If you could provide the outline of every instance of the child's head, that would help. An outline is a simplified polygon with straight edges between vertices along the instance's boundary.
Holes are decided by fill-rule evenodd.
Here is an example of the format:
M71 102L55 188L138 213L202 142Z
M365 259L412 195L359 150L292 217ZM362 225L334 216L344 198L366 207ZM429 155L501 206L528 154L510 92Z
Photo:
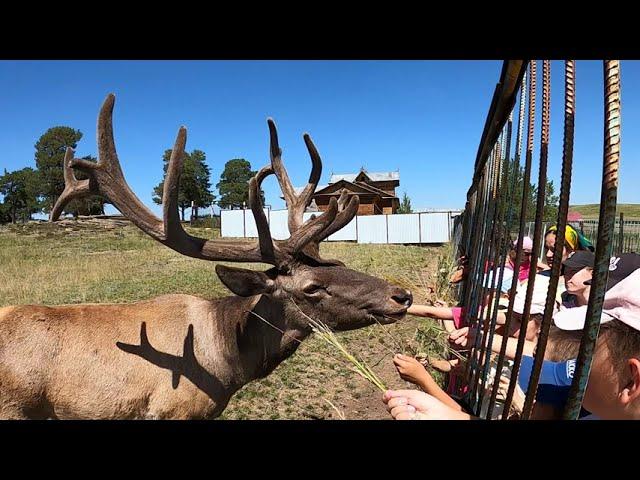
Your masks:
M595 349L589 379L585 393L583 407L602 419L640 419L640 268L630 274L626 273L624 258L618 261L615 268L611 269L609 277L611 287L605 294L600 332ZM554 323L561 329L575 332L579 335L584 327L587 305L560 311L554 317ZM550 335L550 342L555 342Z
M521 265L525 265L529 263L531 259L533 247L533 242L531 238L527 236L523 238L522 252L521 261ZM516 263L515 262L517 255L517 245L518 241L517 239L512 242L511 248L509 252L509 257L512 263Z
M589 251L576 251L571 254L563 263L562 271L567 292L574 295L582 295L588 298L590 287L590 282L592 278L594 261L595 257L593 253Z
M563 362L578 358L579 349L582 335L582 330L563 330L551 324L549 332L548 339L545 351L545 360L556 362Z
M583 402L584 408L603 419L640 419L640 331L618 320L613 320L602 325L594 355L588 383Z
M566 225L565 232L565 239L562 257L562 261L566 260L573 251L584 250L594 251L593 245L591 243L586 237L569 225ZM552 267L557 231L557 226L555 225L545 231L545 260L549 267Z

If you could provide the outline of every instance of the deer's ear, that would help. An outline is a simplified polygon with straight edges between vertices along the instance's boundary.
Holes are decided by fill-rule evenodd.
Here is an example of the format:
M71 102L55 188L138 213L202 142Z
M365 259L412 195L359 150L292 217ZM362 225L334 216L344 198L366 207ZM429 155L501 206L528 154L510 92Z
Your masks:
M240 296L246 297L268 293L272 292L275 285L274 281L265 274L264 272L230 267L218 264L215 268L217 275L225 286L234 293Z

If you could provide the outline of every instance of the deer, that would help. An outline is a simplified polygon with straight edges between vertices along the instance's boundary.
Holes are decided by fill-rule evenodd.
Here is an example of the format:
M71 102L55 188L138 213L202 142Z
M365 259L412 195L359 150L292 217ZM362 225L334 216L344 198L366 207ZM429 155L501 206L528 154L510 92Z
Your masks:
M68 201L88 195L101 195L144 233L182 255L209 261L267 264L267 271L246 269L215 263L215 272L221 281L234 295L210 300L186 294L170 294L130 304L25 305L0 308L0 419L214 419L222 413L235 392L251 381L266 377L283 361L291 356L312 332L309 320L314 319L337 331L357 329L376 324L390 324L402 319L412 302L411 292L375 277L347 268L342 261L320 257L319 243L351 221L358 211L359 197L342 192L338 200L333 197L325 211L304 223L303 214L311 201L321 174L322 160L309 134L302 135L312 162L308 184L297 194L284 167L275 122L268 118L270 162L249 181L248 201L258 232L258 239L204 239L192 236L183 229L178 212L178 189L187 136L185 126L179 128L164 182L162 220L154 215L138 198L127 184L115 149L112 118L116 95L109 94L100 109L97 125L98 162L74 158L74 149L66 149L63 168L65 187L50 213L50 221L57 221ZM260 198L262 181L275 174L288 208L289 239L273 241ZM78 181L73 170L83 171L90 178Z

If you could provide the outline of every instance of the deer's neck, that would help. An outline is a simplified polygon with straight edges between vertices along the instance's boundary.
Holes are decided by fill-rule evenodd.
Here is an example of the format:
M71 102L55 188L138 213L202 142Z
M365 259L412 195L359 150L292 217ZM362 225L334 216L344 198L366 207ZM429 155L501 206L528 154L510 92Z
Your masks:
M302 341L311 333L311 329L301 329L294 326L302 324L298 318L300 314L293 306L266 296L248 298L230 297L220 300L216 307L216 323L224 327L223 334L226 353L232 355L231 359L225 359L223 363L231 367L231 382L239 388L252 380L265 377L281 363L295 352Z

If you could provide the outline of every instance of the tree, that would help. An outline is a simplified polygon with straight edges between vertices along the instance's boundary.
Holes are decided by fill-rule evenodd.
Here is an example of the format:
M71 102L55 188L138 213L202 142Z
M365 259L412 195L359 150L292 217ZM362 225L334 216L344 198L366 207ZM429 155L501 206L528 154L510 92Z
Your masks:
M206 207L210 205L215 201L215 197L211 191L210 176L210 170L206 162L206 156L204 152L200 150L194 150L190 153L186 152L184 154L183 165L179 181L178 204L181 210L182 220L185 221L185 209L191 207L193 201L194 208L193 215L197 219L198 213L198 209ZM164 184L172 151L173 150L169 149L164 152L163 159L163 180L153 189L153 201L158 204L162 204L162 199Z
M505 199L507 208L512 204L512 225L515 229L519 225L524 179L524 167L520 164L517 174L515 188L515 192L511 192L511 186L513 179L513 169L516 162L512 159L509 164L508 179L503 178L502 184L508 189L507 194ZM554 222L557 220L558 208L558 196L554 195L555 189L553 181L547 180L546 184L543 214L542 222ZM529 190L527 200L527 212L525 221L530 222L535 222L538 186L529 182Z
M232 159L226 163L219 182L216 186L220 194L219 207L225 209L245 206L248 201L248 182L257 172L251 170L251 165L246 159ZM264 192L261 190L260 194L262 203L264 206Z
M11 222L11 218L7 205L4 203L0 202L0 224L3 224Z
M42 207L45 212L49 212L64 189L63 162L67 147L75 148L83 135L80 131L66 126L57 126L49 129L41 136L35 145L36 152L35 159L41 186ZM96 214L103 213L104 200L98 196L91 196L74 200L65 207L65 212L72 213L75 217L79 214ZM75 170L76 178L83 179L89 178L81 172ZM87 156L83 159L96 161L94 157Z
M406 192L404 192L403 196L402 201L397 211L398 214L406 214L413 213L412 209L411 204L410 198L408 197Z
M193 164L193 188L189 193L194 206L194 210L193 214L194 218L198 219L198 209L210 206L215 201L215 197L211 191L210 174L210 170L206 162L206 156L204 152L200 150L193 150L190 157Z
M25 221L31 218L31 215L41 210L41 204L39 196L39 191L41 190L40 179L36 171L29 167L17 171L9 172L5 169L4 174L0 178L0 194L4 196L3 205L4 217L8 216L13 224L19 219Z

